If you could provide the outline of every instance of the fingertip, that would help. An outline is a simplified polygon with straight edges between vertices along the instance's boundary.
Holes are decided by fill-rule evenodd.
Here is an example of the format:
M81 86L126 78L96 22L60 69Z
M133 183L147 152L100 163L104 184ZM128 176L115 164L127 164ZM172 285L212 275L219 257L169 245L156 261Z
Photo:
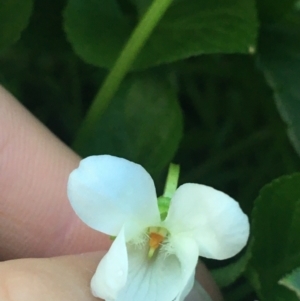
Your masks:
M196 278L199 283L203 288L209 295L213 301L223 301L223 298L219 289L216 283L209 272L204 264L200 261L199 260L196 272Z
M104 251L95 253L89 253L78 255L73 255L63 256L45 259L21 259L0 263L0 300L3 301L66 301L102 301L100 299L93 297L90 288L90 282L98 264L104 255ZM201 264L197 271L201 285L211 297L211 300L202 288L196 284L194 288L185 301L221 301L222 298L207 269Z
M90 280L100 259L104 255L101 253L92 253L88 254L67 256L45 259L23 259L5 262L0 264L0 300L3 301L58 301L102 301L93 297L90 291Z

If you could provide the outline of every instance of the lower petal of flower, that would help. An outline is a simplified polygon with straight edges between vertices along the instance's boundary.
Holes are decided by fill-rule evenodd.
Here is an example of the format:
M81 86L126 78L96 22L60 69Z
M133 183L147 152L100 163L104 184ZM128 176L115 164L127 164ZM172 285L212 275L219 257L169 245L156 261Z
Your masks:
M181 293L180 289L182 286L182 267L179 260L175 254L166 255L165 253L159 250L150 258L148 257L149 247L148 243L140 247L133 244L127 244L128 258L128 276L126 284L117 297L116 301L139 301L143 300L152 301L172 301Z
M108 252L103 258L99 264L95 273L91 281L91 287L93 295L97 297L101 298L107 301L111 301L116 299L120 291L125 285L127 281L128 267L128 260L127 251L124 232L124 227L122 229L118 236L117 236Z

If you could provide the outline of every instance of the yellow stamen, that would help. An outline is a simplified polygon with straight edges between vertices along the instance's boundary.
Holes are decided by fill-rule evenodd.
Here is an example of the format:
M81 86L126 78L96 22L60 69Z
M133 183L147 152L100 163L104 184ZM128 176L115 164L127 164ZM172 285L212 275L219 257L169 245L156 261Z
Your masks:
M149 248L148 257L151 258L154 254L154 253L159 246L160 246L163 241L165 237L162 234L154 232L151 232L149 235Z
M149 245L151 249L152 248L157 249L161 243L164 239L164 236L158 233L150 233Z

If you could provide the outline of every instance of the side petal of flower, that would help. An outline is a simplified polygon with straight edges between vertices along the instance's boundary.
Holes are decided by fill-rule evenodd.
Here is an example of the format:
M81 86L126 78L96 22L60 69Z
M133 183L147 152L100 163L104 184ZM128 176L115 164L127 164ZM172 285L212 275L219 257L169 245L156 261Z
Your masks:
M180 295L178 295L177 299L174 301L184 301L191 291L194 285L195 281L195 271L190 277L190 278L187 283Z
M158 250L156 254L152 258L148 259L148 254L149 248L147 244L140 246L128 244L128 256L129 262L128 277L126 285L119 294L116 301L140 301L144 300L151 301L173 301L178 294L182 283L181 274L181 265L176 255L174 254L168 255Z
M176 233L186 233L186 235L193 237L197 241L199 249L199 255L204 257L216 259L225 259L233 256L239 252L246 244L249 236L249 224L248 217L242 211L238 203L233 199L224 193L204 185L194 184L189 183L179 187L172 198L169 210L168 215L165 221L167 227Z
M94 296L101 298L107 301L115 300L117 296L120 291L125 285L127 280L128 274L128 259L125 239L124 230L123 228L117 237L108 252L103 258L100 262L93 277L91 281L91 289Z
M154 183L151 177L143 167L139 165L124 159L107 155L87 157L81 161L79 167L70 174L68 185L68 196L71 204L77 215L89 226L97 230L107 234L116 236L119 232L125 222L131 221L135 224L141 224L140 228L153 224L157 224L160 220ZM131 235L126 232L126 237Z
M188 294L192 288L194 283L195 271L199 256L198 253L198 247L196 241L193 239L184 235L175 235L170 235L169 241L173 248L175 253L179 260L181 265L181 283L179 287L179 293L174 301L182 301Z

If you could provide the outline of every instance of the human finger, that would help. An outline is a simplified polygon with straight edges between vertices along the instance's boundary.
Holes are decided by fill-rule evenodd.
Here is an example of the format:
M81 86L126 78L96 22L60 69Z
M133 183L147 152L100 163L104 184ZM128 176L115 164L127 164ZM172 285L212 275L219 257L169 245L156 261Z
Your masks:
M60 141L5 90L0 87L0 235L1 239L0 250L0 258L5 259L24 257L46 257L64 254L92 251L107 248L109 241L105 236L89 228L80 221L71 208L66 194L67 180L71 171L78 166L80 158Z
M96 269L98 263L105 253L102 252L77 255L73 255L44 259L24 259L9 261L0 264L0 300L3 301L63 301L93 301L100 300L93 297L90 291L90 280ZM219 301L221 300L207 280L202 285L201 293L196 289L191 292L185 301L205 301L210 300L204 296L209 296L214 301ZM207 270L201 265L198 269L197 273L204 279L210 279Z
M89 282L94 272L96 266L103 254L99 253L91 253L93 254L72 255L53 258L35 259L23 259L7 261L0 264L0 300L3 301L58 301L93 301L98 300L91 295L89 287Z

